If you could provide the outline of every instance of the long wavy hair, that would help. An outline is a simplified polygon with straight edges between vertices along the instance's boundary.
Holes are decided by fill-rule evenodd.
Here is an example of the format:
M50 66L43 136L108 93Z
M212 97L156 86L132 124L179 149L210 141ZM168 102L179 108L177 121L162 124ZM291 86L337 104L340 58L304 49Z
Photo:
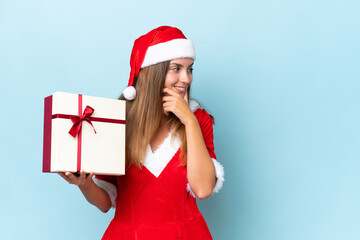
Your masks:
M126 164L127 168L134 164L141 169L145 158L147 147L156 131L160 126L163 113L163 105L162 100L166 74L167 74L170 63L170 61L166 61L141 69L134 81L134 86L136 90L136 98L132 101L126 101ZM181 122L174 114L170 113L169 116L168 127L174 132L173 137L175 136L179 137L181 144L181 152L180 156L182 160L180 165L186 165L186 157L187 149L185 127ZM126 100L122 94L119 98L121 100ZM188 98L190 95L190 86L188 89Z

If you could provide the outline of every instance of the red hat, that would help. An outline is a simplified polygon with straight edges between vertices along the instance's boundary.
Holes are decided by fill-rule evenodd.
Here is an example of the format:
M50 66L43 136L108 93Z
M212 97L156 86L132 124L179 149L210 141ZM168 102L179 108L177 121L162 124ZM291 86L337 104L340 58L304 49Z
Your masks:
M196 57L194 47L192 41L187 39L179 29L167 26L161 26L151 31L135 40L131 55L130 64L131 69L128 87L123 92L124 97L128 100L133 100L136 95L136 91L133 85L135 77L139 74L140 69L146 67L162 62L178 58L191 58L195 60Z

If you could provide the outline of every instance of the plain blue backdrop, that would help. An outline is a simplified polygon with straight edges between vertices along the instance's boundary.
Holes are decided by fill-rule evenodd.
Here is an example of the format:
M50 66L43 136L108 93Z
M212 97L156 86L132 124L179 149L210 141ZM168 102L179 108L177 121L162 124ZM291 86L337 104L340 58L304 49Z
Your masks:
M289 0L159 1L30 0L0 0L0 187L0 239L100 239L115 211L104 214L88 203L76 187L67 183L57 175L42 173L43 98L57 91L61 91L112 98L117 98L128 82L130 53L134 39L159 25L178 26L195 44L197 54L192 91L192 96L199 100L216 119L215 133L215 148L218 159L225 167L226 181L221 192L206 200L197 201L215 239L278 240L360 239L360 63L360 2L355 0Z

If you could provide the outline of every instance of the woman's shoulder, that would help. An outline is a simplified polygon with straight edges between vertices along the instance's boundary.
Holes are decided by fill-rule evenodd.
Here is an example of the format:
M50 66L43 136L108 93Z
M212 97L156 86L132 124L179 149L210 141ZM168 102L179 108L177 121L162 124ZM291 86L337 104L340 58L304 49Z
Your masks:
M198 120L200 124L208 122L214 123L214 119L204 108L197 100L191 99L189 102L189 106L191 110L194 114Z

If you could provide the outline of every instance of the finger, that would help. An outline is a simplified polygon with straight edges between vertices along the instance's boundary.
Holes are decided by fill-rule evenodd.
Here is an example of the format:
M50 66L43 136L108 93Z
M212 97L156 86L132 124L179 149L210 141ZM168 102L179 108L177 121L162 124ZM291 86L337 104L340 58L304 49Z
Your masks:
M176 98L172 96L164 96L162 99L163 102L167 102L176 100Z
M178 96L179 95L176 91L169 88L164 88L163 92L164 90L164 94L165 93L171 96Z
M170 114L168 113L171 112L169 104L164 103L163 106L163 110L166 115Z
M93 173L95 172L90 172L90 173L87 177L87 179L92 179L95 174Z
M72 183L77 184L78 180L76 176L70 172L66 172L65 175L69 178Z
M168 110L167 112L164 108L163 111L163 115L164 113L167 117L169 113L168 114Z
M62 172L58 172L58 176L59 175L68 182L70 183L70 179L63 173Z
M164 113L167 117L169 115L169 111L168 111L164 109Z
M80 173L80 181L85 181L86 177L85 171L83 170L81 170Z
M163 107L164 111L169 112L173 112L175 105L174 107L174 103L170 102L165 102L164 104L163 102Z
M171 103L168 103L163 105L163 109L166 113L170 113L171 112L175 114L176 107Z
M59 172L58 171L58 175L59 175L64 178L65 178L67 177L63 174L65 173Z
M71 184L73 184L73 182L63 173L57 173L64 179L66 179L64 180Z

